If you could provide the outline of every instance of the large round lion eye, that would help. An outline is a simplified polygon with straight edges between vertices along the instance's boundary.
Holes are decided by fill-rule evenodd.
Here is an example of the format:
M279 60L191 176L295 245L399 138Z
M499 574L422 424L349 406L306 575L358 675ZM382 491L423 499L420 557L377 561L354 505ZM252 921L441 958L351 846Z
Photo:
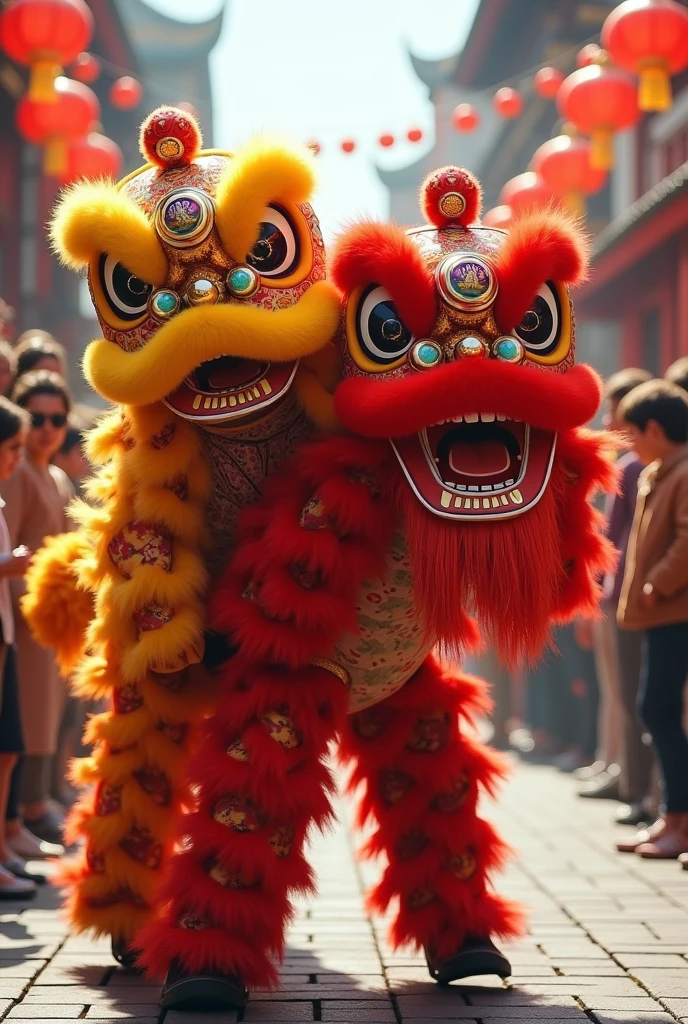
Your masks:
M99 274L101 287L112 312L119 318L123 320L136 320L146 312L148 299L152 292L152 286L134 274L112 256L102 253L99 263Z
M373 362L383 365L395 362L408 351L414 340L412 333L400 318L389 292L381 286L371 285L362 293L359 303L356 321L358 340L362 350Z
M515 333L523 343L527 351L537 355L547 355L553 352L559 343L561 331L561 313L558 295L553 285L547 282L541 288L516 328Z
M270 206L264 211L260 225L257 239L247 257L247 262L263 277L284 277L292 273L299 261L299 246L297 233L287 213L277 206Z

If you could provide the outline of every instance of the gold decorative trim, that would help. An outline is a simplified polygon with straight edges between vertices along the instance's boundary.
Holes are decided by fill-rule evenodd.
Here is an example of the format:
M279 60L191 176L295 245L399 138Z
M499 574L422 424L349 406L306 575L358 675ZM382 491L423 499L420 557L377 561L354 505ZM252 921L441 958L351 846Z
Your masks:
M351 687L351 677L347 670L331 659L321 658L316 657L311 660L310 665L322 668L328 671L339 679L347 690Z

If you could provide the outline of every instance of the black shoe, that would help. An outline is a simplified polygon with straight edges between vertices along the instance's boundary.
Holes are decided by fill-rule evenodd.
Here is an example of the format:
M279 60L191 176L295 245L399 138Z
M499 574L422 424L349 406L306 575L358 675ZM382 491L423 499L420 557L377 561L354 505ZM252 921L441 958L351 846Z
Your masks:
M435 961L426 949L426 959L431 976L441 985L446 985L453 981L464 978L485 975L496 975L503 979L509 977L513 971L507 957L499 951L490 938L468 936L459 951L440 962Z
M173 963L170 967L162 989L160 1003L163 1008L207 1011L222 1009L243 1009L248 1000L248 993L240 978L209 971L195 974L188 973L177 963Z
M142 969L137 966L137 951L132 950L125 939L113 937L111 947L112 955L117 962L128 971L138 974L143 974Z
M651 822L653 816L647 811L642 801L635 801L628 804L622 804L617 810L615 817L616 823L621 825L638 826L644 826Z

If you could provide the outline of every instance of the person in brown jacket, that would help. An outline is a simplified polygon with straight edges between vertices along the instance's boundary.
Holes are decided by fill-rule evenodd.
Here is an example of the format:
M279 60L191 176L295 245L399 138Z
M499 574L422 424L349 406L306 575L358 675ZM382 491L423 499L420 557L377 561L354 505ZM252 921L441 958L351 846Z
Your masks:
M664 806L662 815L651 828L641 831L632 842L616 844L618 850L650 858L675 858L688 853L688 738L682 724L685 682L688 675L688 394L669 381L652 381L635 388L622 402L619 411L640 460L646 465L638 480L638 493L618 611L619 625L626 629L646 631L646 659L639 704L641 715L650 733L660 763Z

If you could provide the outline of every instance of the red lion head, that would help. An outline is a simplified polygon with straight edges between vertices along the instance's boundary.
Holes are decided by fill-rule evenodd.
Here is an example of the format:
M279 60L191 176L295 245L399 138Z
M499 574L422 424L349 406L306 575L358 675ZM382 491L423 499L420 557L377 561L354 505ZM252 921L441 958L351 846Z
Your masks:
M539 649L552 618L565 617L594 599L592 577L606 556L593 512L584 504L594 483L608 481L607 463L582 427L596 415L601 395L600 379L590 367L574 365L575 329L568 287L581 282L587 271L587 242L580 228L565 213L551 208L522 217L508 233L479 226L480 186L470 172L449 166L431 174L422 187L421 202L428 224L407 231L390 224L360 223L341 238L332 261L333 280L344 294L343 377L333 396L338 420L355 435L391 441L393 490L406 518L418 592L427 615L447 641L455 636L459 610L470 601L506 655Z

